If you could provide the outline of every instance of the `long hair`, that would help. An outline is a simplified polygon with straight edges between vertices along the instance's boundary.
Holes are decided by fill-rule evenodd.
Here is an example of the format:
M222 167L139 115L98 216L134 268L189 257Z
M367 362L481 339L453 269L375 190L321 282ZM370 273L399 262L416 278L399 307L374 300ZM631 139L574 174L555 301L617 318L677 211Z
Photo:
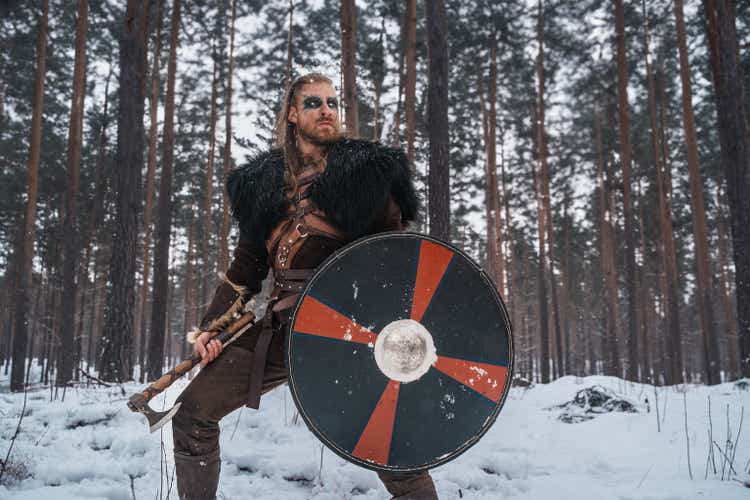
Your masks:
M288 196L292 197L297 188L296 173L300 169L301 158L298 147L294 123L288 122L289 110L295 101L297 93L303 85L322 82L333 85L332 79L320 73L313 72L295 78L286 90L282 106L277 116L273 132L273 138L274 146L282 151L286 165L285 174L285 181L288 191Z

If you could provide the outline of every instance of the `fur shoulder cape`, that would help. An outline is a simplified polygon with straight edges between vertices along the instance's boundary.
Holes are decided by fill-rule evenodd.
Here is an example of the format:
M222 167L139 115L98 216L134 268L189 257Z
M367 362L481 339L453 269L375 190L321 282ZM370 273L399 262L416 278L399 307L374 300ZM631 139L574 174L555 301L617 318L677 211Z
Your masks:
M390 195L399 206L403 220L407 222L415 220L419 206L419 201L413 185L407 158L402 150L363 140L345 139L329 147L327 166L323 174L317 178L309 188L311 198L332 220L335 224L352 238L363 236L387 201ZM227 189L234 217L239 223L241 235L263 245L273 229L284 216L291 202L285 195L284 160L281 150L274 149L248 158L244 164L230 172L227 181Z

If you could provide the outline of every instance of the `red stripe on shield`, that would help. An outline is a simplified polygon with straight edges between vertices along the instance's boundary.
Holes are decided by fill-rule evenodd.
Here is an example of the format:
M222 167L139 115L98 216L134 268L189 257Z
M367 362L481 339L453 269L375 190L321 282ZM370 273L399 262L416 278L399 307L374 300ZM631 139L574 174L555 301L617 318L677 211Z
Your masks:
M354 449L352 455L363 460L377 463L383 465L387 465L388 461L393 431L400 384L399 382L391 380L386 387Z
M419 322L427 308L453 256L453 252L449 249L429 241L423 240L421 244L411 313L411 319Z
M339 340L366 344L375 343L376 337L374 333L319 301L308 295L304 299L297 314L293 330L297 332Z

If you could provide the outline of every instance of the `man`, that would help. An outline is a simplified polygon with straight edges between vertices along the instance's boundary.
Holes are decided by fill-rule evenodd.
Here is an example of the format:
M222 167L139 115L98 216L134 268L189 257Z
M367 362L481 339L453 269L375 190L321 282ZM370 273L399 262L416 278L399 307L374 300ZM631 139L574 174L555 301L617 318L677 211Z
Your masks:
M240 224L240 239L224 281L220 285L196 335L192 335L196 352L203 356L201 371L178 398L183 404L173 420L174 451L179 498L198 499L215 498L220 470L219 419L244 404L257 409L261 394L285 382L288 377L284 362L284 344L292 306L316 267L335 250L363 235L390 230L401 230L415 218L418 204L406 158L402 151L369 142L342 138L338 102L331 80L315 72L296 79L288 90L275 127L275 149L256 156L230 174L227 186L234 216ZM226 326L252 295L258 293L270 267L274 271L275 285L264 317L222 353L222 346L212 336ZM415 474L378 473L381 479L394 498L427 500L438 498L430 475L424 472Z

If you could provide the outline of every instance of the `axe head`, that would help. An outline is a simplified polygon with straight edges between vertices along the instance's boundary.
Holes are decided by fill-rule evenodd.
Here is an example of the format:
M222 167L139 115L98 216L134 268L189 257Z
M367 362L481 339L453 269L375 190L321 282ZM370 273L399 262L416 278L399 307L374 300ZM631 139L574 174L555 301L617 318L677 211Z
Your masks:
M179 409L182 403L178 403L171 408L167 410L160 412L155 411L148 405L148 401L143 393L137 393L130 398L127 404L131 411L141 413L147 418L150 432L154 432L170 421Z

